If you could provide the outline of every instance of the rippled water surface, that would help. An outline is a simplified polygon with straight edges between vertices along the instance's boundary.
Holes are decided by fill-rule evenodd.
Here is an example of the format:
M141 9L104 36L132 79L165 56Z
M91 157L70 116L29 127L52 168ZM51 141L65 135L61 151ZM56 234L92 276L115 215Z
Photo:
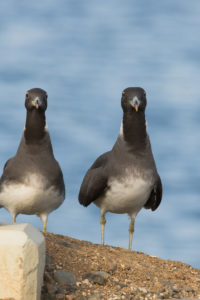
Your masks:
M164 192L163 200L159 209L154 212L143 210L137 215L133 249L169 259L180 260L200 268L200 184L200 56L200 40L199 36L200 20L200 0L187 1L183 0L169 0L162 2L149 1L115 0L108 1L46 0L33 2L8 0L0 2L0 86L1 106L0 129L0 163L1 171L6 160L15 154L20 140L25 120L24 98L26 90L35 87L40 87L46 90L49 96L49 106L47 112L47 120L56 157L62 166L67 190L66 202L49 217L48 230L97 243L100 243L99 209L92 204L86 209L78 204L77 197L82 179L87 169L98 155L110 149L118 136L122 113L120 105L121 91L128 86L140 86L146 89L148 102L146 114L152 146L158 169L163 182ZM128 228L129 220L126 215L107 214L106 235L106 244L128 247ZM31 221L39 230L42 226L41 221L35 216L20 215L18 221ZM11 217L3 208L0 212L0 221L11 222Z

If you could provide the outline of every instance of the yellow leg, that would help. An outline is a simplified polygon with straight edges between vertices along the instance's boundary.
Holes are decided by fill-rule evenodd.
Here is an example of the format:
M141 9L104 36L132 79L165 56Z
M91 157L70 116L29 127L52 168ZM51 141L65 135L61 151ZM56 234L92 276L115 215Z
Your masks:
M101 244L104 245L104 232L106 221L104 212L103 215L102 213L100 218L101 230Z
M12 219L13 224L16 223L16 215L13 215L13 221Z
M132 241L134 229L135 218L133 217L131 217L131 221L129 227L129 245L128 249L131 250L132 248Z
M47 221L44 221L43 224L43 230L41 231L46 232L47 225Z
M44 214L46 215L42 214L44 215L40 215L40 217L43 223L43 227L42 231L45 232L46 232L47 226L47 221L48 215Z

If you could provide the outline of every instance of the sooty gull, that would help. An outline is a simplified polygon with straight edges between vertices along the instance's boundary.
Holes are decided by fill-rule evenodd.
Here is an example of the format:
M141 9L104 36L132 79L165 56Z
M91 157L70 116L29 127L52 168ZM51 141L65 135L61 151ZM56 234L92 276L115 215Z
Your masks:
M150 142L146 127L145 113L146 103L146 94L143 88L136 87L129 87L122 92L121 104L123 111L123 117L119 135L111 151L105 153L96 160L87 172L82 183L79 194L79 201L83 206L87 206L93 202L100 208L101 214L100 220L101 228L101 243L104 244L104 228L106 221L105 216L106 212L110 212L119 214L126 213L131 217L129 228L129 250L132 246L132 239L134 228L135 217L142 208L156 210L160 203L162 198L162 185L160 177L157 171L151 148Z
M45 111L47 108L47 94L43 89L35 88L26 92L25 106L27 111L25 127L19 147L15 156L10 159L6 162L0 182L0 207L3 207L9 211L13 217L13 222L15 222L17 214L26 214L30 215L35 214L39 216L43 223L43 230L45 233L48 215L60 206L64 200L65 196L65 188L62 171L58 163L55 159L49 134L46 126Z

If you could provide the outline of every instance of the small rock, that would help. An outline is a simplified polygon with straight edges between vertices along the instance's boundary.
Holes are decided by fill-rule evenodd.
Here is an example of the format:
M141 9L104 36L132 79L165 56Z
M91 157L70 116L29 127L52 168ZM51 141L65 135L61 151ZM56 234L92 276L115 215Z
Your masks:
M44 279L46 282L54 284L52 283L56 282L54 280L49 273L45 271L44 275Z
M117 265L112 259L108 258L105 257L104 259L106 266L106 270L107 272L112 274L113 273L117 270Z
M164 285L170 288L173 288L174 285L175 284L169 281L162 280L160 281L159 282L159 283Z
M85 279L81 282L87 285L91 284L90 283L88 279Z
M89 296L86 298L89 300L100 300L100 295L98 294L94 294Z
M65 300L66 299L64 294L58 294L55 296L55 300Z
M108 279L110 276L110 274L106 272L102 271L99 271L95 273L102 276L106 279Z
M45 294L42 299L43 300L54 300L55 299L54 295L49 294Z
M76 282L76 286L79 287L81 286L81 282Z
M112 268L109 270L110 273L114 273L117 269L117 264L113 264Z
M176 288L172 288L172 293L175 294L179 293L181 291Z
M75 299L75 296L73 295L66 295L65 298L67 300L71 300Z
M56 294L58 290L57 286L55 285L47 284L47 289L49 294Z
M48 293L48 290L46 284L45 284L42 286L41 293L44 294Z
M63 270L58 270L54 273L54 277L57 282L61 284L65 284L69 286L72 286L76 284L76 279L75 275L69 272L67 272Z
M64 290L63 289L61 286L57 285L57 294L65 294Z
M91 282L93 283L97 283L101 285L102 285L106 284L107 280L107 279L109 276L109 274L105 272L101 271L97 271L99 272L92 273L88 273L84 275L83 279L87 279Z
M50 264L49 264L45 266L46 271L51 272L55 271L54 270L54 266Z
M46 265L47 265L51 264L52 260L50 256L46 255L46 257L45 261Z
M127 285L119 282L119 281L112 280L112 282L116 285L120 286L122 288L127 287Z
M61 245L68 248L76 249L80 249L80 247L74 244L64 241L58 241L57 244Z
M142 287L143 288L139 287L138 290L141 292L146 294L147 292L147 290L146 289Z

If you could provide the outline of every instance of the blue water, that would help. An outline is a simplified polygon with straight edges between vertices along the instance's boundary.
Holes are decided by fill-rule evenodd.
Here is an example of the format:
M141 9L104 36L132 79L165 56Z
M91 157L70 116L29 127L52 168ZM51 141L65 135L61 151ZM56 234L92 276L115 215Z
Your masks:
M49 106L47 112L47 120L55 154L63 170L67 191L66 201L59 209L50 215L48 223L48 231L100 243L99 209L92 204L86 209L79 205L77 197L82 179L87 169L97 156L111 148L118 134L122 115L120 104L121 91L128 86L141 86L146 90L148 102L146 114L153 151L163 183L164 191L163 200L159 209L154 212L142 210L137 217L133 245L134 249L167 259L180 260L200 268L200 184L200 91L199 87L200 73L200 40L199 36L200 20L200 0L169 0L161 2L155 1L113 0L91 1L64 0L22 1L7 0L0 2L0 95L1 99L0 128L0 163L1 171L6 160L15 154L23 130L25 119L24 99L26 90L35 87L40 87L46 90L49 96ZM106 235L106 244L128 247L128 228L129 220L126 215L107 214ZM39 229L43 228L40 219L35 216L26 216L22 215L17 218L21 222L30 221ZM2 208L0 214L0 222L11 222L11 216Z

